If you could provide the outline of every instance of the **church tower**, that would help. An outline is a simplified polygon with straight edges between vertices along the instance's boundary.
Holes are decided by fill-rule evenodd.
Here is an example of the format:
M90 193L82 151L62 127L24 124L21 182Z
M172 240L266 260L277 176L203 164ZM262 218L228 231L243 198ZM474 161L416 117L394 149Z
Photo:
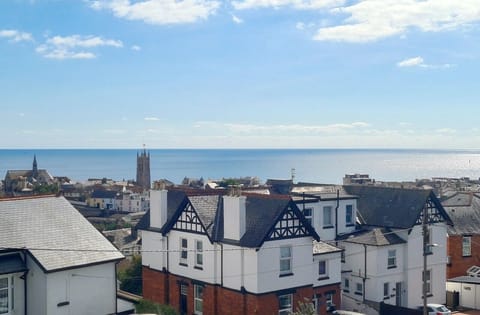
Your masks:
M35 178L36 179L38 175L38 168L36 159L36 155L34 155L33 165L32 170L32 178Z
M137 151L137 164L136 183L140 186L147 190L150 189L151 182L150 173L150 153L147 154L145 147L143 151L139 155Z

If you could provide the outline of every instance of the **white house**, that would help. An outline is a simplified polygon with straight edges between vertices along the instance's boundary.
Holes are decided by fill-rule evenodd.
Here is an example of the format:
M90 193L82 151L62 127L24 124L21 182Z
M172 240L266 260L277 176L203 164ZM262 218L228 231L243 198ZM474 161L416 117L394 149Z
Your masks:
M319 241L319 237L289 196L274 196L250 194L246 196L190 193L172 190L152 191L150 196L151 204L148 220L143 220L142 242L143 250L142 256L144 287L144 297L158 302L171 304L182 314L288 314L306 297L315 304L318 314L326 314L326 305L340 303L340 249Z
M149 210L149 201L148 190L143 193L136 193L126 190L117 194L115 201L115 209L119 211L132 212L143 212Z
M117 313L116 282L115 264L124 257L63 197L46 196L0 200L0 314L12 315L33 314L43 315L58 314L82 315L87 314L112 314Z
M444 304L446 297L446 261L447 224L452 224L449 217L431 190L391 188L361 185L344 186L347 193L358 196L358 217L361 223L361 230L341 236L338 240L345 249L342 265L342 288L345 295L362 302L370 302L374 305L380 302L412 308L423 305L423 240L422 227L423 211L426 207L429 238L430 251L427 257L426 285L428 302Z

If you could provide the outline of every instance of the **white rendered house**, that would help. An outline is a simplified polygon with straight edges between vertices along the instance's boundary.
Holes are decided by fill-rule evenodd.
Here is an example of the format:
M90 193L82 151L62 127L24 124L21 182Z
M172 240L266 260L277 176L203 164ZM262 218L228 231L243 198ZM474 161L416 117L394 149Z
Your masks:
M124 257L64 198L48 196L41 197L4 199L0 201L0 315L13 315L36 314L41 315L60 314L78 315L89 314L110 314L117 313L116 281L116 263Z
M423 302L423 280L425 275L428 302L444 304L446 297L446 262L447 224L452 224L449 217L431 190L390 188L360 185L344 186L348 193L358 196L358 217L362 223L359 231L339 237L339 242L345 250L342 266L342 293L361 302L384 303L417 309ZM426 207L429 239L429 250L427 257L427 274L423 274L423 240L422 227L423 211Z
M143 251L142 256L144 287L144 297L155 301L172 305L182 314L288 314L306 297L316 305L318 314L326 314L327 305L340 302L340 249L319 241L318 236L289 196L245 195L223 195L176 191L152 190L150 196L151 206L148 219L142 222Z

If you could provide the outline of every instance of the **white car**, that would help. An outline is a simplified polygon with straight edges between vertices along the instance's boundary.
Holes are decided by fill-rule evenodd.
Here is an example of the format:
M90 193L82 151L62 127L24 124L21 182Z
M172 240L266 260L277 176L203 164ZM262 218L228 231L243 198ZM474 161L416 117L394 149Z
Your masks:
M441 304L427 304L427 310L429 315L450 315L452 314L450 310L448 308ZM423 306L421 306L417 308L420 310L423 310Z

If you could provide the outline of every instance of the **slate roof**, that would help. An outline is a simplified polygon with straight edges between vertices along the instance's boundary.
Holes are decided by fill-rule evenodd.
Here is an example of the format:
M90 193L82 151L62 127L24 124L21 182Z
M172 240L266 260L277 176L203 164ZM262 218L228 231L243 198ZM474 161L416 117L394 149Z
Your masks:
M419 189L409 189L361 185L345 185L344 188L347 193L358 196L357 207L362 223L366 225L381 227L400 228L410 228L414 226L424 206L429 199L434 203L437 209L447 222L451 223L450 219L437 198L431 190Z
M467 283L470 284L480 284L480 278L476 277L466 276L461 276L453 278L446 280L449 282Z
M123 259L123 255L72 206L64 197L42 197L0 200L0 249L26 249L45 272L50 272Z
M347 235L344 237L340 238L345 242L375 246L381 246L402 244L407 242L401 238L391 230L387 228L374 228L370 230L364 230Z
M98 189L100 190L94 190L91 195L91 198L106 199L114 199L117 195L117 191L105 190Z
M442 202L442 204L451 219L453 223L453 226L448 226L447 230L449 235L478 234L480 234L480 195L469 192L459 192Z
M329 244L325 242L319 241L313 241L313 254L316 255L326 254L343 251L343 249L337 247Z
M287 207L291 206L307 227L309 234L316 239L319 239L318 235L305 219L297 207L288 196L270 196L266 195L248 194L246 202L246 230L243 236L237 244L239 246L255 248L261 246L274 227L276 223L283 215ZM207 231L207 234L211 241L232 243L232 240L224 240L223 211L223 200L222 195L217 194L213 195L197 194L189 195L183 194L183 200L178 199L180 196L178 191L168 191L167 197L168 209L168 216L167 223L159 230L163 233L167 233L174 225L178 217L181 213L188 202L192 205L194 209ZM139 229L146 230L150 229L149 214L148 211L136 227ZM173 214L173 208L177 204L177 208ZM176 201L170 201L176 198Z

